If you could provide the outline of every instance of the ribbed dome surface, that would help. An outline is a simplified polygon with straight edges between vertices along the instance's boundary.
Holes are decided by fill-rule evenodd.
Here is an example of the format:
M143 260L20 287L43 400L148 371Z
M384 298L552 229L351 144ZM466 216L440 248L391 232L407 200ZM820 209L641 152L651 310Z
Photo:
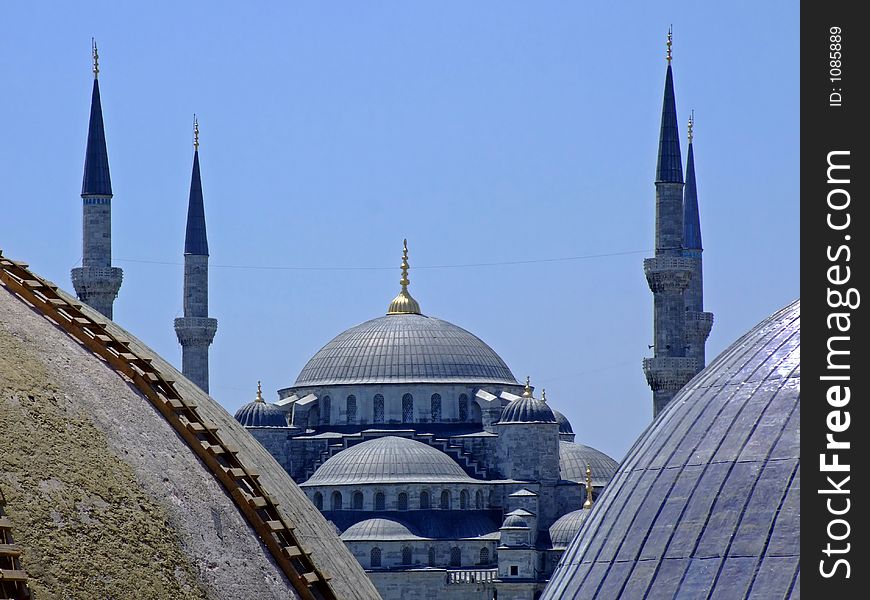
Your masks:
M343 541L380 541L424 539L412 531L410 527L398 521L384 518L373 518L362 521L351 526L340 536Z
M471 482L475 481L464 472L455 461L440 451L424 443L409 439L392 436L387 436L360 443L340 452L326 461L303 486L312 486L372 483L424 482Z
M583 523L591 512L591 509L579 509L564 515L554 522L549 529L550 536L552 547L558 549L567 547L579 531Z
M594 448L580 444L560 440L559 444L560 460L560 478L585 484L586 478L586 468L588 464L591 470L593 487L603 487L608 483L617 471L619 463L604 453Z
M528 523L523 518L518 515L509 514L505 519L502 525L502 528L529 528Z
M799 598L800 436L800 305L799 300L759 324L731 346L682 390L637 441L566 553L544 593L545 598L623 599L656 598Z
M556 410L553 410L554 415L559 426L559 433L564 434L573 434L574 432L572 427L570 423L566 417L560 412Z
M266 402L258 401L253 401L244 405L236 412L234 416L237 421L244 426L249 427L287 427L288 425L284 412L277 406Z
M520 397L510 402L503 410L499 422L504 423L530 423L534 422L549 423L556 423L556 417L552 409L543 401L529 397Z
M517 385L515 378L501 358L486 344L468 331L443 320L416 314L396 314L373 319L344 331L328 343L311 358L302 370L295 383L296 387L319 385L428 382L447 383L489 383Z

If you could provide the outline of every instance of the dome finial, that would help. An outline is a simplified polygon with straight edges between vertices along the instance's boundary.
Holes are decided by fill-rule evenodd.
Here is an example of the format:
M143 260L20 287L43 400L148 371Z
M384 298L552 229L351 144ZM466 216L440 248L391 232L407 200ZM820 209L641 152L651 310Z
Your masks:
M524 391L521 397L531 398L532 396L532 389L530 385L530 378L531 377L527 376Z
M412 297L408 291L409 280L408 275L409 268L407 239L403 239L403 254L401 266L401 277L400 281L401 289L400 293L394 298L389 307L387 314L421 314L421 310L419 305L416 300Z
M593 491L591 475L591 467L587 462L586 473L586 500L583 505L583 509L589 509L592 507L593 503L592 495Z
M688 143L691 144L693 140L694 116L694 110L692 110L688 122Z
M541 401L545 403L547 402L546 395L546 390L542 388L541 397Z
M264 402L266 401L263 399L261 387L261 383L258 379L257 388L257 394L255 400L257 402L265 403Z
M92 70L94 74L94 78L97 79L99 72L99 58L97 45L94 38L92 36L92 51L93 65Z
M199 132L198 119L195 113L193 117L194 131L194 147L195 151L198 151L199 143Z
M667 39L667 56L666 56L668 64L670 65L672 58L672 24L669 28Z

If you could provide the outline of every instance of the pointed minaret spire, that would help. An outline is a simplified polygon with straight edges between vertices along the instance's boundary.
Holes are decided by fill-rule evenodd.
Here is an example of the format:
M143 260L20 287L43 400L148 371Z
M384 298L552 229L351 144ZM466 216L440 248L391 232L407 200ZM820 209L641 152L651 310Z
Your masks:
M217 329L217 320L208 316L208 248L198 149L200 144L198 120L194 114L194 157L189 197L184 254L184 294L183 299L184 317L175 319L174 325L179 342L182 346L182 371L185 376L200 387L204 392L209 392L209 347L213 340Z
M113 196L109 168L98 78L99 70L99 58L96 43L92 38L92 69L94 76L81 197L83 202L83 236L82 267L72 269L72 282L79 299L110 319L113 317L113 304L122 282L122 269L112 266L111 239L111 201Z
M685 335L685 305L684 294L691 277L691 262L684 257L683 238L683 178L672 66L672 29L669 29L667 43L667 63L655 184L656 192L655 257L644 260L644 270L650 288L654 295L654 357L643 360L644 372L654 395L653 414L657 415L696 372L696 361L687 355L687 345Z
M685 187L684 192L684 245L685 249L702 250L700 222L695 172L693 144L694 130L694 111L692 111L688 124L688 150Z

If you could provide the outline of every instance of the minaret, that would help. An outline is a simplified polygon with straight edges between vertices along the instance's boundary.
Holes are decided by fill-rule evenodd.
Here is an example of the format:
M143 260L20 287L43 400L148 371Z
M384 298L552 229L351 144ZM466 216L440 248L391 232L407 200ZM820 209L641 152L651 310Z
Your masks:
M671 60L672 31L669 29L667 45L667 65L655 186L656 190L655 257L644 260L644 270L650 288L654 295L654 358L643 359L643 367L648 382L653 391L653 412L655 417L696 372L695 359L688 357L686 351L684 294L691 277L691 261L683 256L683 179Z
M217 329L217 320L208 316L208 248L198 153L199 141L198 122L194 116L194 156L188 210L184 254L184 282L183 303L184 317L175 319L174 326L179 342L182 346L182 373L207 393L209 392L209 374L208 357L209 347L213 340Z
M695 370L699 371L705 367L705 345L713 324L713 313L704 312L703 295L703 283L702 244L694 161L693 141L694 133L694 113L691 114L688 125L688 153L683 207L684 229L684 256L690 260L692 264L690 281L684 295L685 303L685 330L687 349L687 355L696 360Z
M111 206L112 192L98 80L99 69L97 45L92 39L93 72L94 77L85 163L81 196L83 201L83 234L82 267L72 269L71 275L73 285L79 299L111 320L113 316L113 304L122 282L122 269L111 266Z

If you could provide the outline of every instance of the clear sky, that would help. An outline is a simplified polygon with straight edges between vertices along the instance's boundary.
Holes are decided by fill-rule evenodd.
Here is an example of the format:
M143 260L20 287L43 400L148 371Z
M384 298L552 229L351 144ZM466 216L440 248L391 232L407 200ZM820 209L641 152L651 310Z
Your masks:
M640 367L652 341L652 296L643 277L642 258L652 255L655 169L668 25L674 26L674 75L685 159L685 125L690 109L696 110L695 148L704 245L706 307L716 315L707 355L712 358L752 325L799 295L799 95L798 2L440 2L304 2L2 3L0 61L3 77L0 176L6 190L0 222L0 249L71 291L69 270L81 260L81 183L91 86L90 37L97 37L101 59L100 81L113 188L113 249L125 278L115 305L116 320L180 367L181 352L171 323L182 311L182 247L192 160L192 113L200 115L202 175L211 255L211 313L220 323L211 352L212 393L230 412L253 398L258 378L272 401L278 388L290 386L309 357L341 330L382 314L397 291L402 237L410 239L412 292L426 313L459 324L492 345L520 380L527 375L572 422L578 439L620 459L651 418L651 394Z

